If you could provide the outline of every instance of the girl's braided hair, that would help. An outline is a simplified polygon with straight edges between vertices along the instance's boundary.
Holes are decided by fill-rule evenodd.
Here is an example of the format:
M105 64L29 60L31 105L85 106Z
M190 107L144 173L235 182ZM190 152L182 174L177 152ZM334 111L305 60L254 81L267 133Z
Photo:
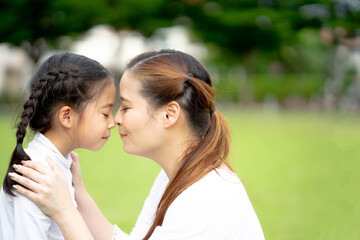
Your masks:
M61 107L66 105L72 107L76 112L81 113L92 99L100 94L106 86L113 82L111 75L103 66L96 61L83 56L71 53L60 53L52 56L43 63L33 77L30 83L30 95L24 104L19 123L17 125L16 137L17 143L12 155L6 175L3 184L4 191L8 194L14 196L12 186L16 183L8 177L8 173L14 171L13 164L21 164L21 160L30 160L30 158L26 153L22 145L26 132L27 127L29 124L31 131L45 133L52 125L52 118L55 112Z

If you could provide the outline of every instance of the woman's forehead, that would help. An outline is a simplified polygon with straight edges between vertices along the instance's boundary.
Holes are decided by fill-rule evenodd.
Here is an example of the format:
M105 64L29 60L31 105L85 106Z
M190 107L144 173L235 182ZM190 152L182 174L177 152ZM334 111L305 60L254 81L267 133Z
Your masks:
M143 98L140 94L140 90L141 84L139 80L131 74L127 74L127 72L126 71L123 75L119 84L119 89L120 97L121 101L128 102L133 102L139 98Z

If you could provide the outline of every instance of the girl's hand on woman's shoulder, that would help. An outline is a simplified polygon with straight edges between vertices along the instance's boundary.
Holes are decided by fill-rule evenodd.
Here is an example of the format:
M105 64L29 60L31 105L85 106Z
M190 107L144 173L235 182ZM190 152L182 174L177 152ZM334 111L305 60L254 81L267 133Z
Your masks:
M75 192L85 188L83 182L81 173L81 169L80 165L79 158L78 154L72 151L70 153L72 160L71 170L72 174L72 179L73 185L75 189Z

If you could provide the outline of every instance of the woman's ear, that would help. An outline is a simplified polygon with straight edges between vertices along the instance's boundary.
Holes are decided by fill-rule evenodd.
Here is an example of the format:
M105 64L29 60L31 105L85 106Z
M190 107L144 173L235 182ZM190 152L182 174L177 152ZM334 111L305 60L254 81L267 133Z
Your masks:
M170 127L174 125L178 121L180 117L181 109L180 105L175 101L172 101L166 105L164 109L163 116L163 120L165 128L166 127Z
M69 106L64 106L60 108L58 112L58 119L61 125L66 128L71 128L74 124L75 118L73 109Z

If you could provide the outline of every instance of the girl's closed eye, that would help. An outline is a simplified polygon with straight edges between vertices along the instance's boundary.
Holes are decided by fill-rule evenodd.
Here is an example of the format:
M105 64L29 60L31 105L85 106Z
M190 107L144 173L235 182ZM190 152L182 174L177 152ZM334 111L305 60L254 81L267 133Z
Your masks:
M130 108L127 107L123 107L119 110L122 111L126 111Z
M110 117L109 116L109 114L103 113L103 114L105 117L106 118Z

